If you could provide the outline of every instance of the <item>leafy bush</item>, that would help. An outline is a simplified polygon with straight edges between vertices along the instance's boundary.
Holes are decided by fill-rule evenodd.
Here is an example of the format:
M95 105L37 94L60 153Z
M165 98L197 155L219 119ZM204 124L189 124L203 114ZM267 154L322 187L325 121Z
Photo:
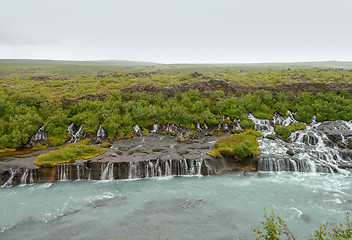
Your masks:
M267 240L278 240L282 239L291 240L296 240L297 238L289 229L285 221L273 212L269 216L265 210L264 218L265 216L265 221L260 222L262 226L262 231L258 228L252 228L256 240L264 239ZM319 225L319 229L314 231L314 233L309 235L308 240L333 240L352 239L352 217L349 211L346 211L345 216L344 222L335 222L331 228L329 223L321 224Z

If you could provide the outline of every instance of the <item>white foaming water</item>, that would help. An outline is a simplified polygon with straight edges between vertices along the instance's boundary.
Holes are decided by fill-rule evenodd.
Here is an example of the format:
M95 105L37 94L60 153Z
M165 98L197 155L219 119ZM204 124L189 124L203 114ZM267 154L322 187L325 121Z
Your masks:
M106 163L102 163L101 168L101 173L102 171L100 179L103 180L110 180L110 181L114 179L114 174L113 172L114 166L113 162L110 162Z
M250 228L259 226L259 222L264 220L264 207L270 214L272 210L286 221L291 230L299 239L319 228L318 224L327 221L343 220L343 212L351 207L352 195L351 176L324 174L280 173L258 173L244 174L234 173L215 177L176 178L160 181L153 179L133 181L96 181L59 182L45 186L40 184L0 189L0 211L3 215L0 219L1 239L115 239L119 236L127 236L131 239L156 239L159 234L163 240L170 236L174 239L192 239L196 236L201 239L254 239Z
M207 170L209 176L211 172L211 169L202 158L198 159L194 159L188 160L184 159L176 160L171 159L167 160L159 160L161 159L147 161L143 162L129 162L129 168L128 179L132 179L149 178L158 177L181 176L193 176L198 175L199 177L202 173L202 167L205 166Z
M258 147L260 154L257 167L259 171L288 171L311 172L317 172L351 174L343 168L352 166L352 162L350 150L343 150L337 147L335 143L331 141L321 128L327 125L333 128L341 128L340 124L348 125L348 122L344 121L317 123L314 116L312 119L311 124L307 125L305 130L300 130L292 133L289 138L285 141L277 138L273 140L262 137L258 138ZM284 118L280 116L276 116L272 122L268 120L258 119L249 114L249 120L254 123L254 129L263 133L263 135L275 133L273 126L274 122L279 123L293 123L293 120L286 120L291 119L290 114L288 118ZM341 139L346 141L343 135ZM287 154L290 149L291 155Z
M63 181L68 181L70 179L69 176L69 168L68 164L61 164L56 166L56 171L58 171L57 174L58 179L56 180Z
M105 137L105 132L101 125L99 125L99 127L97 131L97 135L96 133L97 137Z
M74 143L80 141L84 136L84 134L83 129L81 124L79 128L76 133L75 131L74 133L74 125L72 122L71 124L67 126L66 131L67 129L67 134L71 136L71 139L69 141L70 143Z
M248 114L248 120L252 122L254 125L254 130L263 133L264 135L271 134L275 134L274 127L270 125L270 120L266 119L261 119L255 118L252 114Z
M18 170L16 168L12 168L9 170L11 175L10 176L10 177L7 181L2 187L10 187L12 186L12 182L14 177L16 174Z

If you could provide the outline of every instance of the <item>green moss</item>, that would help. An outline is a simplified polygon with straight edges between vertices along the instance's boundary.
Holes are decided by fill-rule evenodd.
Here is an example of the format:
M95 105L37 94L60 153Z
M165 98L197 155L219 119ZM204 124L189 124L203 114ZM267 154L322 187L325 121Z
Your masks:
M253 130L247 130L246 132L232 135L226 138L219 140L214 144L216 149L210 152L207 152L208 155L219 157L219 153L227 156L231 156L236 158L236 160L240 161L248 157L253 157L259 155L258 146L258 142L257 144L256 138L262 135L261 133Z
M108 142L104 142L100 144L100 147L106 148L110 148L112 145L112 144Z
M289 137L292 132L299 130L304 130L306 127L306 125L302 123L295 123L293 124L288 126L278 125L275 126L275 131L278 135L279 138L285 138Z
M63 163L67 163L72 162L78 159L88 159L99 155L107 151L106 149L102 149L95 146L89 145L88 144L91 139L87 138L76 143L69 144L60 148L57 150L50 151L46 153L39 155L34 161L34 163L40 166L45 167L54 167L58 164Z
M149 130L144 128L142 132L142 135L145 136L149 133Z
M216 158L220 158L221 156L220 152L216 149L212 150L214 151L210 151L206 152L206 154L212 156Z

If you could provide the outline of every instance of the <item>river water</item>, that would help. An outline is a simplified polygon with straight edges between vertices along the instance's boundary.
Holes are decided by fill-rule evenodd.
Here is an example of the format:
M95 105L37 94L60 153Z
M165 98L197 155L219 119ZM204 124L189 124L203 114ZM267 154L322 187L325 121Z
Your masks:
M340 174L296 173L281 172L277 173L259 172L255 173L231 173L220 176L197 177L173 177L118 181L65 181L54 183L28 185L9 188L0 188L0 239L118 239L149 239L165 239L169 236L172 240L183 239L254 239L251 227L259 226L259 222L264 220L264 208L269 212L273 211L284 219L294 234L303 237L318 228L318 224L327 221L343 220L345 210L352 207L352 177Z

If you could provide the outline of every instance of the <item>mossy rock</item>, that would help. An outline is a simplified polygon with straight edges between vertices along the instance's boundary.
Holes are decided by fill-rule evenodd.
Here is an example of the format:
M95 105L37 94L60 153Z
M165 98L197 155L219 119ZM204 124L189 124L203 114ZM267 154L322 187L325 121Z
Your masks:
M306 125L302 123L295 123L293 124L288 126L278 125L275 126L275 131L278 135L279 138L288 138L291 134L293 132L299 130L304 130L306 127Z
M123 155L123 152L121 151L116 151L115 153L118 155Z
M144 128L142 132L142 135L145 136L148 134L149 134L149 130L145 128Z
M108 142L104 142L100 144L100 147L106 148L110 148L112 145L112 144Z
M221 156L220 152L216 149L212 150L214 151L210 151L206 152L206 154L214 157L215 158L221 158Z
M212 151L207 152L207 154L213 156L217 158L222 155L231 157L235 157L236 160L239 161L243 160L248 157L254 157L259 155L258 144L256 138L263 135L261 133L253 130L247 130L246 132L232 135L226 138L218 140L214 144L216 148Z
M134 134L133 136L133 133L130 133L125 136L126 139L130 139L133 138Z
M43 167L55 167L57 164L73 162L78 159L87 159L95 157L102 154L108 150L102 149L92 145L88 145L91 139L87 138L78 142L69 144L62 147L57 150L50 151L46 153L40 155L34 160L34 164Z

